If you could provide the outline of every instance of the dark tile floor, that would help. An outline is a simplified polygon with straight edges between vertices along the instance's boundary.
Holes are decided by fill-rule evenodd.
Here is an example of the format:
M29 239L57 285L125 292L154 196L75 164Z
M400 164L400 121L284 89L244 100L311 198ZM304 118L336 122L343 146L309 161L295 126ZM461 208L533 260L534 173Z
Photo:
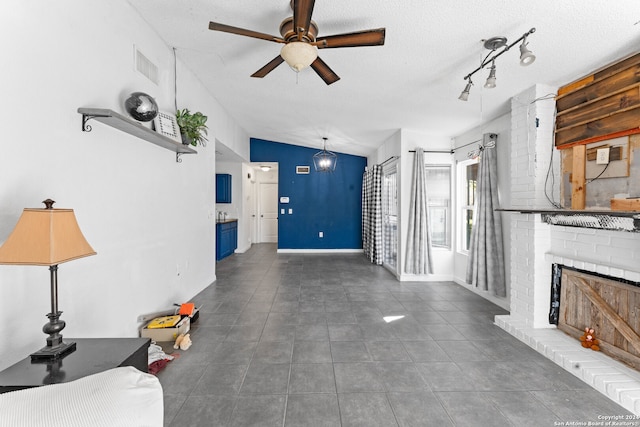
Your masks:
M244 254L236 254L217 264L217 280L193 299L202 311L191 331L193 345L158 374L165 394L165 424L169 426L449 426L549 426L602 421L600 417L630 413L493 324L493 316L507 312L458 285L448 282L398 282L386 269L369 264L362 254L313 255L309 254L277 254L274 244L259 244ZM403 316L395 321L386 317Z

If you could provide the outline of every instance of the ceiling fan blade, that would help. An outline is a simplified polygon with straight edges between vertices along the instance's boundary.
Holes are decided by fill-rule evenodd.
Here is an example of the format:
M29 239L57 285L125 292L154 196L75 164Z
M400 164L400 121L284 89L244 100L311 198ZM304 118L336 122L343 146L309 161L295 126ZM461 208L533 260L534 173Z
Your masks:
M293 16L294 30L298 35L298 41L302 40L302 36L306 35L309 30L312 15L315 2L315 0L293 0ZM303 29L303 31L299 31L299 29Z
M209 22L209 29L215 31L219 31L234 34L250 37L281 43L285 43L285 40L279 37L246 29L231 26L214 22Z
M341 78L318 56L311 64L311 68L322 78L327 85L334 83Z
M385 28L378 28L380 29L375 29L343 34L321 37L315 43L319 49L324 48L359 47L360 46L372 46L383 45L385 40Z
M279 55L276 57L267 64L253 74L252 73L251 77L262 78L264 77L282 63L285 60Z

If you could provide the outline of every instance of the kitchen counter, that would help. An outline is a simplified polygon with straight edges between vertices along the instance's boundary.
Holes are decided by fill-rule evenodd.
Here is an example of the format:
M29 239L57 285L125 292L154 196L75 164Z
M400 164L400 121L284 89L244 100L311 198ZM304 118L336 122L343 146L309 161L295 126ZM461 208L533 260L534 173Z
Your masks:
M236 219L233 219L229 218L231 219L221 220L217 220L216 223L219 224L223 224L235 222L239 221Z

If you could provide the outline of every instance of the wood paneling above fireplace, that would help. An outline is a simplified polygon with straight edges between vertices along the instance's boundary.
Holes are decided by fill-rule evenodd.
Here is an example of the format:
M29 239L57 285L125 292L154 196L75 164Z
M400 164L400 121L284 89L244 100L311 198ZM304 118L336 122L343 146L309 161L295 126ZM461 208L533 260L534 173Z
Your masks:
M556 100L557 112L555 145L561 149L568 148L573 146L640 132L640 53L618 62L578 81L560 88Z

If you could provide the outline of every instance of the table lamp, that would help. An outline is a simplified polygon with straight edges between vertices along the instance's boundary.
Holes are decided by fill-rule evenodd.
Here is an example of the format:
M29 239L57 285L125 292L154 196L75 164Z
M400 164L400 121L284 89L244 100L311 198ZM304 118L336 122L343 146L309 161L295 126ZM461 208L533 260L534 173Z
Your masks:
M0 264L21 265L34 265L49 266L51 286L51 313L46 314L50 321L43 326L43 332L49 335L46 341L46 346L31 355L32 361L40 361L45 362L61 358L76 350L76 344L72 342L64 342L61 333L65 326L65 322L59 319L62 312L58 310L57 272L58 264L96 254L81 232L72 209L53 209L54 200L48 199L43 202L47 208L43 209L25 208L14 229L0 249Z

